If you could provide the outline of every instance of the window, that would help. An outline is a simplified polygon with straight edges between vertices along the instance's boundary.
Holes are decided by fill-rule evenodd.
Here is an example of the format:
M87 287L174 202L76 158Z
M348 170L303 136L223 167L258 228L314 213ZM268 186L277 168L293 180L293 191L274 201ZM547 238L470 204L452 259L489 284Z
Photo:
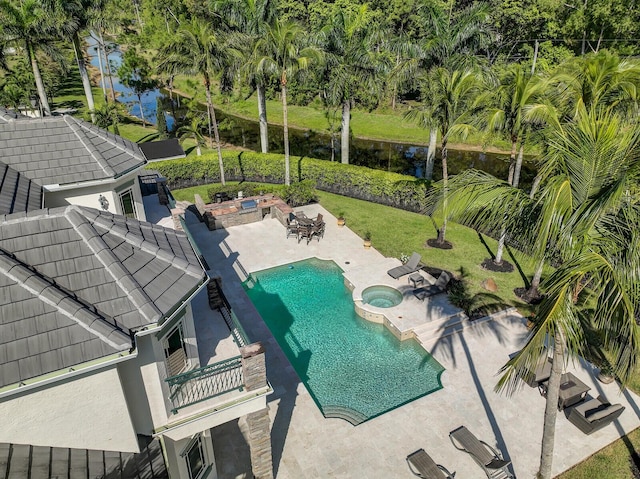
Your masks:
M135 207L132 190L129 189L119 195L121 208L122 210L122 214L127 217L135 219L137 217Z
M164 338L164 346L167 369L167 373L169 377L177 375L184 370L187 364L187 360L183 336L182 324L180 324Z
M201 437L197 436L190 444L186 452L185 457L189 474L189 479L198 479L204 469L205 464Z

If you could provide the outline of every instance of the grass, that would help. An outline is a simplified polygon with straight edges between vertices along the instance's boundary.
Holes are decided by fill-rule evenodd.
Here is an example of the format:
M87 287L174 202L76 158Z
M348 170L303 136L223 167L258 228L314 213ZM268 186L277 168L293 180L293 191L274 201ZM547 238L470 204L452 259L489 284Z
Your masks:
M352 134L357 137L396 142L405 142L418 145L428 145L430 132L403 118L406 107L396 110L370 112L356 108L351 111L351 125ZM313 104L306 106L290 105L288 107L288 122L290 127L311 130L328 134L329 125L325 117L324 109ZM247 99L235 98L214 94L213 101L218 108L227 113L256 121L258 117L257 98L255 94ZM175 89L204 103L204 91L200 83L190 78L178 77L174 81ZM267 100L268 123L282 125L282 104L280 100ZM483 134L476 133L471 135L464 141L450 143L450 148L472 149L480 149L483 144ZM506 140L495 140L487 149L507 152L510 146Z
M637 465L640 465L640 461L636 451L640 450L640 429L636 429L627 436L618 440L601 450L582 462L557 477L556 479L635 479L632 469L632 453Z

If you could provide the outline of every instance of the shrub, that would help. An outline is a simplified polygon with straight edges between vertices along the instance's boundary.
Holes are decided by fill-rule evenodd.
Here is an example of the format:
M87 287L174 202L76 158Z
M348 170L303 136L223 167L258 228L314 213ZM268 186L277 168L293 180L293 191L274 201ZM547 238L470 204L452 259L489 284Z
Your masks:
M284 201L293 207L304 205L317 201L317 197L315 183L311 180L303 180L303 181L284 187L283 193L280 195Z
M413 211L425 211L425 195L431 183L413 177L354 165L349 165L303 157L291 157L291 181L295 184L304 180L311 180L317 189ZM280 184L284 183L284 156L280 154L264 154L255 152L226 150L222 153L226 179L237 181L253 181ZM148 168L159 170L168 180L168 186L173 189L220 182L220 177L216 153L212 152L199 157L195 156L183 159L155 162ZM228 186L220 191L231 191ZM240 190L246 191L245 182Z

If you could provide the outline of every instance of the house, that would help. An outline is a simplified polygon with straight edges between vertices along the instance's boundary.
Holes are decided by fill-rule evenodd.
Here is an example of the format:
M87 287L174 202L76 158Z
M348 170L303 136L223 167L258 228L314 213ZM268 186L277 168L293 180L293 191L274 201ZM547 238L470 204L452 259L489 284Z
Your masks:
M215 427L240 418L246 420L253 471L257 478L272 478L269 420L266 397L271 390L266 377L264 352L260 344L249 344L217 281L211 281L186 233L145 222L142 206L132 218L124 215L117 201L125 183L135 203L140 189L136 177L145 161L133 144L71 118L29 120L15 117L0 124L0 173L4 173L0 192L0 296L0 468L0 477L132 477L201 479L217 477L214 443ZM42 138L51 138L51 127L73 145L56 142L49 157ZM200 332L208 328L224 329L217 345ZM108 210L97 204L97 194L109 200ZM49 173L45 176L32 163L38 162ZM67 173L56 177L54 164ZM126 158L113 150L129 151Z
M146 220L137 175L147 161L138 145L88 123L66 115L33 119L0 108L0 161L7 167L34 182L44 190L42 207L49 208L73 204L87 206L142 220Z

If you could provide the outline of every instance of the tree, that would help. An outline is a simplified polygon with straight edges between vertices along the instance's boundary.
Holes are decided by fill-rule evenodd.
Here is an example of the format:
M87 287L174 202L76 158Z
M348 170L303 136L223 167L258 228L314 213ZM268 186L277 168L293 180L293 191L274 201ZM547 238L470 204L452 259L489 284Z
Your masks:
M418 14L424 20L426 34L411 47L402 46L404 60L399 62L392 74L405 80L416 78L421 83L433 68L445 67L451 69L465 69L478 63L477 52L487 47L492 39L493 34L487 22L489 15L488 5L481 3L475 3L462 9L453 14L450 8L445 9L445 5L432 2L423 4L418 10ZM430 129L429 142L425 172L425 178L431 179L434 165L437 136L437 128L430 128L431 121L424 117L415 119L423 126Z
M7 44L13 44L24 49L31 66L41 107L46 115L50 116L51 112L37 56L38 51L47 50L50 54L52 51L51 46L56 39L58 31L54 16L50 14L39 0L25 0L17 4L8 0L0 0L0 28Z
M177 137L183 142L188 139L192 139L196 143L196 147L197 157L202 155L201 148L204 143L204 139L201 132L203 127L203 119L198 116L194 116L191 120L191 122L180 127L176 132Z
M142 100L142 95L148 91L154 89L158 84L151 76L150 66L145 58L137 53L136 49L132 47L127 49L122 56L122 62L117 72L119 78L122 84L127 87L132 89L138 99L143 126L146 126L146 122ZM162 110L157 113L162 115Z
M567 359L585 355L591 335L586 334L587 327L600 332L616 374L624 386L634 373L640 351L640 331L634 318L640 307L639 283L640 259L637 249L640 219L640 209L637 201L640 149L640 130L637 125L625 125L620 116L609 111L580 107L575 116L547 133L544 160L546 174L536 198L532 199L516 188L487 174L471 170L455 178L452 190L453 216L474 227L490 228L508 215L507 228L519 237L519 246L525 251L536 255L543 248L558 268L540 283L545 296L538 308L535 326L521 351L503 367L497 389L510 395L520 387L520 380L551 352L552 368L546 400L539 478L550 479L555 435L555 425L562 370Z
M523 157L526 132L537 124L542 124L551 118L555 118L555 109L549 103L544 101L544 94L547 86L540 76L533 75L527 71L527 67L519 64L511 64L500 78L500 84L491 96L490 102L492 106L487 110L487 131L492 132L498 131L507 136L511 144L509 173L508 182L518 188ZM502 258L506 236L504 230L500 235L495 257L492 262L498 270L502 264ZM491 268L490 264L484 265Z
M171 74L178 73L202 75L205 87L210 143L211 141L211 130L213 129L220 170L221 184L225 184L224 166L223 162L217 122L211 96L211 83L215 73L221 71L229 65L230 50L224 41L212 27L210 23L195 17L189 24L181 24L177 31L166 46L160 51L160 68Z
M482 92L484 84L483 78L478 71L473 69L459 70L451 70L442 67L432 70L426 79L423 90L424 104L420 107L408 111L407 117L414 120L419 120L441 134L442 179L441 190L442 198L441 207L443 214L442 224L439 229L437 239L430 245L438 247L451 247L446 241L446 231L448 211L448 142L452 136L465 137L476 128L471 123L474 111L483 98Z
M357 93L363 89L374 95L382 83L380 76L384 66L381 60L381 56L377 51L374 36L370 26L370 14L367 5L361 5L359 9L353 10L342 8L337 11L330 24L321 30L320 34L325 54L327 74L326 99L335 106L340 105L342 109L341 138L341 163L349 164L349 146L351 106Z
M266 79L258 72L256 62L265 54L256 49L256 45L261 37L265 32L266 28L273 20L275 16L275 3L269 0L218 0L213 3L213 10L220 14L229 28L242 34L240 39L246 46L242 49L244 66L242 73L249 83L255 85L258 101L258 110L260 134L261 150L264 154L268 152L268 126L266 104L265 85Z
M161 96L156 97L156 115L157 119L156 123L156 127L159 134L160 138L168 138L168 129L166 120L165 113Z
M280 81L283 110L285 169L285 185L290 186L290 166L288 128L287 92L287 81L294 77L300 72L306 70L313 61L320 58L320 53L316 48L311 46L303 47L303 43L306 33L298 24L280 20L276 21L267 27L264 36L256 43L256 50L265 53L257 62L257 71L262 74L276 74Z
M119 130L118 126L120 118L120 106L116 103L104 103L98 107L93 111L93 115L95 118L95 122L96 126L106 129L112 125L114 134L119 135Z

